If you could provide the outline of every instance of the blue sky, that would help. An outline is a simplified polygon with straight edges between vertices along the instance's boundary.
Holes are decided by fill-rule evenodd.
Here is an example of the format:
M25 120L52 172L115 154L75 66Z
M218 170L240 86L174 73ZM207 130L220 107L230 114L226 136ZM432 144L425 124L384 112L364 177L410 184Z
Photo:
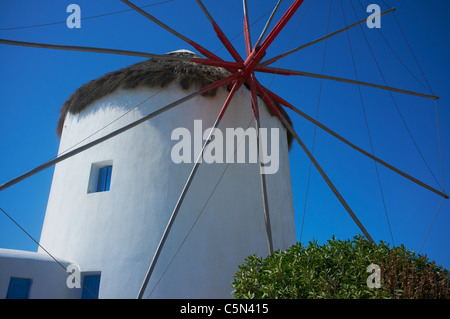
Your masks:
M397 8L396 15L435 94L441 97L437 102L443 163L443 174L439 153L434 100L392 93L398 108L426 163L422 159L401 119L389 93L375 88L361 88L375 155L436 188L442 190L442 177L450 184L450 81L448 75L450 71L447 15L450 10L450 4L447 0L412 1L388 1L389 5ZM90 53L62 51L0 45L0 94L2 98L0 106L0 184L5 182L56 156L59 142L56 127L60 106L81 85L108 72L139 62L142 58ZM0 2L0 38L28 41L132 50L160 54L179 49L194 49L137 13L131 11L105 15L130 8L119 1L55 0L36 1L18 0ZM389 229L373 161L362 155L318 129L315 141L314 155L374 239L391 242L419 252L441 201L440 197L383 167L378 168L392 234ZM307 242L316 238L321 244L334 235L340 239L347 239L359 234L359 230L314 168L311 172L306 208L304 212L309 166L309 161L296 143L290 154L291 175L298 241ZM392 15L382 16L380 30L363 27L388 85L428 93L421 73ZM318 120L367 151L371 150L357 86L323 80ZM50 168L0 193L0 206L35 238L39 240L54 168ZM174 0L146 8L149 12L169 25L227 60L231 58L215 35L206 18L193 0ZM267 52L267 57L274 56L326 34L330 0L306 1ZM271 76L261 74L257 77L275 92L314 118L318 105L320 80L306 77ZM450 268L450 203L445 199L421 251L446 268ZM240 52L244 56L242 4L241 0L221 1L204 0L204 3L223 30ZM324 68L324 74L355 79L346 32L328 40ZM349 31L359 79L383 85L383 80L359 27ZM291 69L321 73L325 42L322 42L294 54L273 65ZM5 216L0 213L0 247L35 251L37 247L20 229ZM248 0L253 39L257 37L276 1ZM310 149L313 142L314 127L296 114L289 112L297 132ZM69 29L65 23L67 6L74 2L81 7L81 29ZM345 26L339 1L332 0L329 32ZM356 19L349 0L342 0L348 25L365 17L359 1L352 1L358 15ZM135 0L135 4L142 6L162 2L158 0ZM277 14L278 19L291 3L285 0ZM379 30L400 59L401 63L380 36ZM369 1L380 4L383 11L387 8L381 1ZM10 28L36 25L44 26L14 29ZM364 7L370 2L361 1Z

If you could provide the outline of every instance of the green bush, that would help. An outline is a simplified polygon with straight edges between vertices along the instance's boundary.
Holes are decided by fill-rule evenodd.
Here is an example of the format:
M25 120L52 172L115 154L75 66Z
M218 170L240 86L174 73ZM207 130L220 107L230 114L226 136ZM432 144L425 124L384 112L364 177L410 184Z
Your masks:
M264 259L255 255L249 256L239 268L234 277L233 288L233 294L235 298L273 299L280 298L288 299L309 298L343 299L354 298L449 298L450 294L449 288L450 272L441 266L436 266L435 262L429 262L426 256L418 255L402 246L390 248L388 244L381 241L378 245L372 244L364 236L355 236L353 241L347 240L343 241L332 238L328 243L321 246L315 240L304 247L299 243L284 251L277 251ZM381 288L369 288L366 281L371 274L366 269L371 263L380 266Z

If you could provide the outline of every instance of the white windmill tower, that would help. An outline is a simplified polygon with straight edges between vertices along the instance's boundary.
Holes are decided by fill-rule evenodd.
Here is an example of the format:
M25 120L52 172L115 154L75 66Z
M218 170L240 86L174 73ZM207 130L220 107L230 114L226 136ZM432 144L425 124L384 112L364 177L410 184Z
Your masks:
M219 87L211 93L196 97L163 114L153 121L145 123L56 165L40 244L57 257L76 261L82 272L97 273L101 276L99 296L103 298L134 298L141 285L152 256L156 249L191 168L193 160L183 164L172 160L171 155L177 142L173 134L180 128L190 131L193 138L201 136L200 147L206 137L205 130L213 124L228 94L226 87ZM258 162L249 158L239 164L237 150L247 149L247 157L251 157L255 134L250 91L243 86L236 94L219 128L224 134L224 146L233 144L222 155L227 160L202 164L181 208L178 219L167 239L166 248L161 255L150 286L158 285L151 296L158 298L216 298L231 297L231 282L238 265L250 254L264 255L268 253ZM62 110L60 126L61 132L60 153L81 141L86 144L107 134L197 90L212 81L220 80L228 75L223 68L205 67L189 62L148 60L101 77L78 89L65 104ZM261 122L280 133L270 143L277 146L276 173L265 175L271 223L273 249L286 249L295 242L294 216L290 182L287 132L278 118L265 107L260 107ZM194 57L192 53L176 52L168 55L189 58ZM200 154L194 150L189 158L195 159ZM235 134L225 136L226 128ZM198 127L198 123L203 123L203 130L199 132ZM221 152L219 147L212 152Z

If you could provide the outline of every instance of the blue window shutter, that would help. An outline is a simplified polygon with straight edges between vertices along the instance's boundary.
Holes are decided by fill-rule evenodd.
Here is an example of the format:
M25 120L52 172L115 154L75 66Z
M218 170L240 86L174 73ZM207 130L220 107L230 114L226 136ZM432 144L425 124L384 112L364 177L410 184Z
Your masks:
M105 191L106 181L106 174L107 172L106 167L104 167L100 169L99 172L97 187L97 192L101 192Z
M10 280L8 289L6 299L28 299L29 295L29 292L31 284L31 279L27 278L19 278L11 277Z
M99 290L100 282L100 274L95 274L97 275L85 275L83 279L82 299L98 299Z
M106 174L105 187L105 191L109 191L110 190L110 186L112 171L112 166L107 166L106 169Z
M104 167L99 170L99 174L97 186L97 192L109 191L110 187L111 178L112 170L112 166L107 166L105 167Z

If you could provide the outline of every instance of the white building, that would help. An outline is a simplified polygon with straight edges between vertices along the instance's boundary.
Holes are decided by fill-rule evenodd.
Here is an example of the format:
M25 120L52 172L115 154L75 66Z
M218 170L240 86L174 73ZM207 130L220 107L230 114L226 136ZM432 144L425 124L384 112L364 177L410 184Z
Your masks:
M56 165L40 241L40 245L65 266L75 263L81 270L83 283L100 298L136 298L154 253L194 163L175 163L171 158L171 151L177 141L172 139L172 132L177 128L187 128L194 135L194 120L202 120L203 130L212 126L228 94L227 87L222 87L207 96L198 96L138 126L64 161ZM250 163L202 163L190 187L144 294L144 298L231 298L233 274L248 255L255 254L266 257L268 250L258 163ZM101 137L225 76L225 70L186 62L149 60L106 75L87 84L76 91L63 106L59 128L61 136L59 154L72 147L77 147ZM30 253L0 250L0 298L6 298L12 277L30 279L28 298L82 298L82 289L67 288L66 281L69 274L40 248L37 253ZM271 114L260 98L261 127L279 128L279 170L274 174L266 174L268 199L274 249L285 249L296 242L288 153L289 138L279 119ZM235 95L218 129L255 127L249 90L243 86ZM191 56L189 52L182 51L171 54ZM192 161L198 158L193 149Z

